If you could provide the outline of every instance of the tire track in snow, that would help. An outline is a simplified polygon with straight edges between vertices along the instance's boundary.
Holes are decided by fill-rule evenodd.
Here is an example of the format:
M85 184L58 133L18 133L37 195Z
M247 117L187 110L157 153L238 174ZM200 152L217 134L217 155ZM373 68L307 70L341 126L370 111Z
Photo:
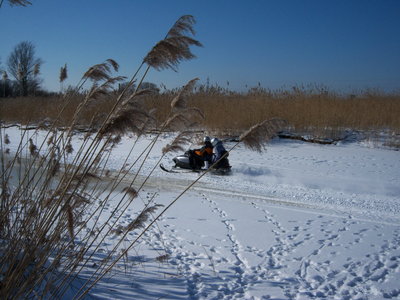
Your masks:
M398 225L400 221L400 216L390 214L389 216L379 213L380 218L371 219L369 215L365 216L365 209L354 207L351 208L339 205L332 205L322 202L301 202L297 200L272 196L267 196L264 194L244 192L240 190L227 190L211 184L207 182L198 181L190 190L203 194L213 194L228 197L232 199L232 201L242 201L242 199L259 203L275 205L281 207L285 207L288 209L294 209L305 210L308 212L341 218L348 213L350 208L354 220L389 225ZM190 185L194 180L186 179L180 177L159 177L155 176L147 179L145 186L150 187L160 188L173 191L179 189L183 189ZM130 184L133 177L129 174L122 180L122 184ZM137 176L137 185L138 185L147 178L141 175ZM109 180L109 178L102 178L105 180Z

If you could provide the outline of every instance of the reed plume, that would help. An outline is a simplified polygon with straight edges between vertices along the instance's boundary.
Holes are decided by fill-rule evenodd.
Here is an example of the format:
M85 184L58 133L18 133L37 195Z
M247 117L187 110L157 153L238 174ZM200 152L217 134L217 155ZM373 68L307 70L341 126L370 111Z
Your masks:
M131 223L127 225L125 229L127 232L132 231L136 229L143 228L145 227L145 223L149 218L150 215L155 212L158 208L164 206L160 204L155 204L157 205L150 206L142 210L135 220L134 219Z
M119 70L119 65L115 60L111 59L107 59L106 62L109 65L113 68L115 72L118 72Z
M36 155L38 150L36 145L33 142L31 138L29 140L29 151L32 156Z
M59 78L59 82L62 83L67 79L68 75L67 68L67 64L65 64L62 68L61 66Z
M195 107L188 107L187 97L190 95L198 78L196 78L191 80L180 90L175 98L171 102L171 112L164 125L164 128L175 131L180 131L186 128L189 128L194 125L193 120L197 118L205 119L202 110Z
M25 0L9 0L10 5L19 6L24 6L24 7L33 4L29 1ZM1 8L1 4L0 6Z
M168 254L163 254L165 255L161 255L155 258L155 260L161 263L168 261L168 260L170 257L170 255Z
M136 99L140 97L150 93L152 91L146 90L142 90L135 93L126 100L124 100L114 113L111 116L107 121L100 133L100 137L107 135L122 135L132 131L140 136L149 124L149 120L153 118L142 106Z
M186 35L188 32L194 36L195 32L192 26L196 23L194 17L190 15L184 15L178 19L168 32L165 38L157 43L149 52L143 60L143 62L157 70L170 69L176 71L180 61L192 59L196 57L191 51L190 46L203 46L200 42Z
M105 63L97 64L91 67L84 73L83 78L84 79L90 79L94 81L106 80L105 81L112 79L111 78L111 72L113 69L116 73L118 71L119 67L118 63L112 59L108 59L104 62Z
M269 142L272 137L288 123L284 120L276 118L265 120L255 125L250 128L239 137L240 142L243 142L245 146L253 150L260 152L265 148L265 144Z
M74 150L72 145L70 141L66 144L65 148L65 152L68 154L72 154L72 153Z
M134 199L138 196L138 192L132 187L125 187L122 191L129 195L132 198L130 199Z
M93 84L88 94L87 99L91 99L94 100L98 99L102 96L106 96L113 90L114 84L115 84L122 81L126 79L126 77L124 76L117 76L115 77L110 77L106 79L104 77L105 81L102 84L98 85L98 83Z
M163 155L167 154L165 153L171 152L184 151L184 145L189 143L192 141L193 133L192 131L182 131L184 132L179 133L174 140L173 140L171 144L167 144L162 150Z
M192 122L184 114L180 113L175 113L175 114L168 118L163 127L168 130L173 131L180 131L185 129L183 128L188 128Z
M93 173L89 172L84 172L86 173L81 173L75 174L75 176L71 179L77 182L81 182L85 180L89 180L94 179L100 180L100 177Z
M189 33L193 35L195 35L195 31L194 31L193 27L196 22L193 16L191 15L184 15L179 18L167 33L167 37L170 36L170 37L175 36L180 36L184 33Z
M109 134L123 135L129 132L133 132L139 135L142 135L144 129L142 125L146 123L149 118L150 117L146 111L134 105L130 105L123 109L118 110L110 119L107 123L99 135L103 136Z
M171 110L173 111L187 108L187 96L192 92L195 85L199 78L195 78L191 80L190 80L180 91L177 95L171 102Z
M74 238L74 217L72 209L73 208L69 205L68 204L66 208L67 220L67 225L68 231L70 235L71 240L75 239Z
M57 174L60 169L61 165L59 161L55 158L51 160L49 166L49 174L53 177Z

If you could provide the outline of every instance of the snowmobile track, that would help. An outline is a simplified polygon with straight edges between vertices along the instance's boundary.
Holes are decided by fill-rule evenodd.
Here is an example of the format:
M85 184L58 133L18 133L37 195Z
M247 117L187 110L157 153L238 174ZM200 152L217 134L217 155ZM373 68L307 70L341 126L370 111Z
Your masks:
M264 195L256 194L234 190L228 190L218 187L207 182L203 182L199 181L189 189L192 191L208 194L215 194L223 196L227 196L233 201L240 201L244 203L248 203L252 201L260 204L277 206L295 210L305 210L316 214L336 217L341 218L348 215L347 207L334 207L330 208L323 204L317 203L300 203L293 200ZM146 186L175 191L181 191L191 184L196 178L188 179L183 178L177 174L170 173L172 177L151 177L146 182ZM400 217L398 217L398 222L388 222L383 219L378 220L352 216L353 220L356 220L373 223L389 225L397 225L400 221ZM131 176L126 176L121 183L124 184L130 184L132 179ZM138 184L146 179L140 175L137 180ZM195 176L197 174L190 171L186 173L191 173ZM171 178L176 175L178 178Z

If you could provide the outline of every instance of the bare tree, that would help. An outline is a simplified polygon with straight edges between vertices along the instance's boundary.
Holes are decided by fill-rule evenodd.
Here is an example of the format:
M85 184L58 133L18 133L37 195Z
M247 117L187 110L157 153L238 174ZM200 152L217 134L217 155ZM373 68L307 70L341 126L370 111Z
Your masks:
M8 79L8 75L7 75L6 71L2 71L2 86L3 84L2 91L2 96L5 97L6 97L6 92Z
M27 41L23 41L16 46L10 55L8 59L7 64L9 72L15 79L19 84L22 96L27 96L29 90L34 91L39 87L40 83L38 76L42 60L35 57L35 46L31 42Z

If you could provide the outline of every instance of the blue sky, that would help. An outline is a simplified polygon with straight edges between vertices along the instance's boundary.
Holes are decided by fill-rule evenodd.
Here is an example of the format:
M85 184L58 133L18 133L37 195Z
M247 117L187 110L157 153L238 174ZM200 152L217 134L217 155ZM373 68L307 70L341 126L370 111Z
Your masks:
M259 83L266 88L275 89L297 85L317 84L339 91L352 92L369 88L378 88L388 91L398 91L400 87L400 0L330 0L282 0L278 1L258 0L237 1L209 0L195 1L185 0L160 0L148 1L116 0L112 1L100 0L69 1L51 0L31 0L32 6L24 7L11 7L5 2L0 10L0 54L1 66L5 68L7 58L15 46L22 41L32 41L36 47L36 53L44 62L41 71L44 87L49 90L59 91L59 68L67 63L69 74L66 85L74 85L91 65L102 62L108 58L114 58L121 66L120 75L130 76L153 45L162 38L178 17L185 14L192 14L197 20L195 37L203 44L204 48L192 48L198 59L184 62L180 65L178 73L171 71L151 71L146 80L158 84L163 83L169 88L179 87L196 76L203 82L217 83L221 86L241 90Z

